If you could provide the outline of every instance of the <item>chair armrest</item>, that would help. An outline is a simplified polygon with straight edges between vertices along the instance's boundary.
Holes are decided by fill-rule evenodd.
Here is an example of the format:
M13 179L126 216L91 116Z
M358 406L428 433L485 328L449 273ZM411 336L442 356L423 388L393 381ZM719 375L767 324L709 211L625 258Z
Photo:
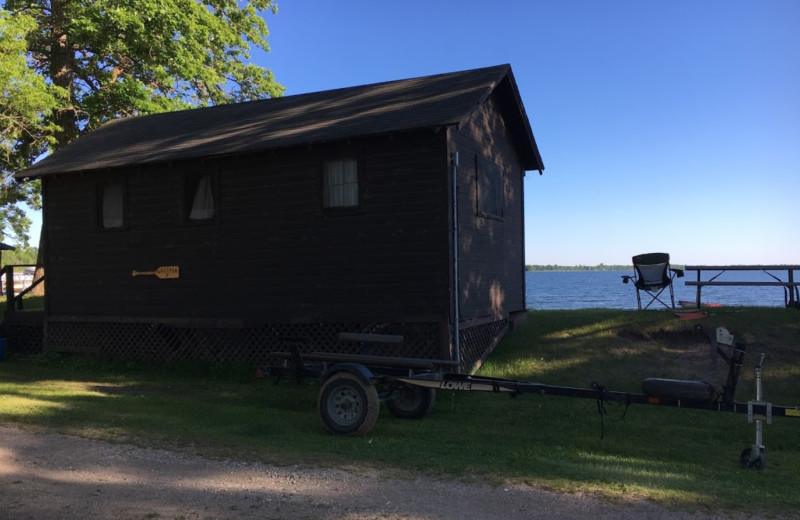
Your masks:
M682 269L676 269L670 268L671 271L676 274L678 278L684 277L684 270Z
M622 282L625 284L627 284L631 278L633 278L632 276L628 275L622 275Z

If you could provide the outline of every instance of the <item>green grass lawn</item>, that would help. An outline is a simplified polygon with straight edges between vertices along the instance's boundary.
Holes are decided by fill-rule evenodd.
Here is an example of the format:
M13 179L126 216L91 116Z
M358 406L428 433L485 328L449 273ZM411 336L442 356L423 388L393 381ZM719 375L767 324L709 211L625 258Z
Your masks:
M511 399L507 395L440 391L434 410L423 420L399 420L383 409L375 427L365 438L337 437L326 432L316 412L317 380L272 382L254 379L252 367L148 366L140 363L46 354L8 357L0 366L0 424L53 431L151 446L190 450L207 455L277 463L342 466L357 464L457 478L525 482L567 492L588 492L616 498L644 498L679 507L741 510L790 514L800 508L800 420L780 417L763 427L768 467L762 471L740 469L739 453L754 442L754 425L747 423L747 415L634 405L629 410L609 404L602 440L600 415L593 400L531 395ZM714 361L705 338L692 329L698 322L710 329L724 324L747 345L749 353L736 395L743 402L755 397L751 362L762 352L767 355L764 370L766 398L776 404L800 406L800 314L796 309L722 308L704 320L682 322L666 311L639 312L610 310L536 311L498 346L479 372L483 375L528 380L557 385L586 387L598 380L610 389L637 392L644 377L698 378L721 386L727 369L721 359Z

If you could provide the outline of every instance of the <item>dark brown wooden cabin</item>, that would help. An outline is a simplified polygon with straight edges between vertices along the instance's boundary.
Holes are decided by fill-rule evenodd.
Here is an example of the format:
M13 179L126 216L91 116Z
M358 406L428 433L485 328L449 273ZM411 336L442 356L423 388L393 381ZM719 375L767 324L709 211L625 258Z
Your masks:
M17 176L42 179L46 286L44 349L163 359L195 359L212 362L263 362L289 338L304 338L306 350L353 354L369 347L373 354L458 361L464 370L472 370L504 334L513 315L525 311L523 181L526 171L544 169L510 66L501 66L279 98L111 121ZM402 336L402 343L375 345L341 341L339 332Z

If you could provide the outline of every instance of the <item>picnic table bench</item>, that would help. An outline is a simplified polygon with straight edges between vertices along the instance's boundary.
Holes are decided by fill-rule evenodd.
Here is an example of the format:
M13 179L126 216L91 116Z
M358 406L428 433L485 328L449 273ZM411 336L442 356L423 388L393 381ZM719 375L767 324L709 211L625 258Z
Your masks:
M685 271L696 271L696 281L686 279L685 286L696 286L696 304L700 308L701 300L701 291L703 287L712 286L780 286L784 288L785 303L787 307L797 307L800 303L800 281L795 281L794 271L800 271L800 265L686 265ZM726 271L760 271L768 275L773 281L738 281L716 280ZM773 273L775 271L787 272L787 279L783 280ZM702 278L702 272L715 272L716 274L707 279Z

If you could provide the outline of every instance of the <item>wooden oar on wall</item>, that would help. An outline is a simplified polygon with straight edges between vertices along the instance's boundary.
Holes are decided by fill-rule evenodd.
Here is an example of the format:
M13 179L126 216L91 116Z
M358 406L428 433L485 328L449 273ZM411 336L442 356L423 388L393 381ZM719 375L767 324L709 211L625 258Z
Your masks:
M153 271L142 271L132 270L132 276L136 277L137 276L153 275L160 279L175 279L179 278L179 266L162 266Z

